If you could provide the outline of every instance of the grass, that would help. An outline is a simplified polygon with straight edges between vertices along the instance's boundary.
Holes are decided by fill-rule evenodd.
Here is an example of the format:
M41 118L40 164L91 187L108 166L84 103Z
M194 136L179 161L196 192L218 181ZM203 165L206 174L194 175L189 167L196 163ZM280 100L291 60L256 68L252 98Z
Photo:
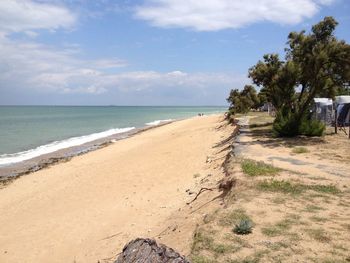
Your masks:
M307 148L303 147L294 147L292 151L292 153L299 154L308 153L309 151Z
M313 216L312 215L309 219L315 222L325 222L329 219L323 217Z
M328 235L323 229L319 228L317 229L307 229L305 230L308 235L315 240L319 242L328 242L330 241L330 237Z
M281 180L283 181L273 180L266 180L258 182L257 187L259 190L264 191L275 192L279 192L287 194L300 194L308 190L312 190L320 193L331 194L335 195L341 193L341 192L336 186L332 185L309 185L297 183L293 183L289 181Z
M253 255L245 257L246 258L240 259L236 259L228 260L227 263L257 263L261 262L261 260L264 256L268 254L270 252L267 250L262 250L255 252Z
M202 250L207 249L211 249L214 243L214 241L213 237L208 234L210 233L207 233L201 229L197 229L194 235L193 242L191 249L191 251L194 255L195 254Z
M269 226L265 227L262 228L261 231L264 235L271 237L287 234L287 231L291 228L293 224L296 224L296 221L294 220L289 219L285 219L278 222L274 225Z
M298 194L302 193L304 189L298 184L294 184L288 181L267 180L263 181L259 182L258 181L257 187L259 190L264 191L275 192L279 192L287 194Z
M242 220L251 220L249 216L246 214L245 210L241 209L235 209L230 212L223 215L219 220L220 225L227 226L233 226L238 223Z
M192 261L190 262L195 263L214 263L215 261L206 257L200 255L198 256L191 256Z
M305 209L305 212L314 213L320 211L320 210L324 210L325 209L319 206L313 205L307 205Z
M245 174L249 176L255 177L256 176L265 176L274 175L278 174L281 170L281 169L265 163L263 162L257 162L252 160L246 159L247 160L243 160L241 164L241 167L244 173Z
M202 251L209 251L215 255L216 256L227 253L233 253L241 249L241 246L237 247L238 246L233 246L233 244L229 244L217 243L214 241L213 234L205 231L203 229L199 228L195 232L191 249L191 253L193 262L214 262L216 261L212 261L208 258L206 258L200 255L201 250Z

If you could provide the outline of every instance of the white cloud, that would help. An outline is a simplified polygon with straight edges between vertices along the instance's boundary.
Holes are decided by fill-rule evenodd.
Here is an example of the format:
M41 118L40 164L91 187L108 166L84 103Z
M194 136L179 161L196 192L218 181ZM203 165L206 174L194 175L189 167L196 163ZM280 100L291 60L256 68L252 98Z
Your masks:
M71 28L76 22L77 18L72 12L63 6L49 4L47 3L39 3L28 0L0 0L0 31L5 32L20 32L24 31L29 32L32 30L42 29L55 30L59 28Z
M177 27L184 28L188 28L199 31L214 31L232 28L239 28L256 22L267 21L282 24L295 24L301 22L304 18L309 18L316 14L322 6L331 4L334 0L250 0L248 1L236 0L148 0L144 5L138 6L135 10L136 17L150 22L152 25L165 28Z
M16 103L18 97L22 103L38 103L42 95L46 104L51 102L46 100L51 97L56 104L55 97L66 98L77 98L80 104L85 104L82 98L91 98L92 103L101 98L102 103L139 104L220 104L224 102L230 88L235 87L240 88L248 81L246 76L232 73L194 73L177 70L167 72L147 71L133 71L125 72L126 61L115 58L89 60L81 58L82 53L79 45L66 43L61 48L40 44L34 41L39 33L38 29L53 30L64 28L71 28L76 22L76 16L56 1L42 0L41 2L18 0L0 0L0 104ZM22 32L27 38L13 39L11 33ZM35 94L33 101L26 101L25 95L21 98L22 94ZM12 101L7 100L9 94L15 94Z
M114 96L118 98L129 97L128 101L121 100L125 103L133 103L133 99L142 96L149 96L149 101L154 98L159 98L149 103L154 103L169 100L176 104L183 101L189 103L223 103L231 87L241 88L248 80L246 76L232 73L193 73L177 70L168 72L142 71L116 72L120 71L125 62L117 59L87 60L79 59L74 55L79 52L77 46L72 50L69 46L65 49L60 50L32 42L22 42L11 40L5 37L0 37L0 91L3 95L13 88L27 92L34 92L38 94L68 94L72 95L79 94L106 96L106 100ZM134 103L145 103L145 101L135 101ZM4 101L0 99L0 103L9 103ZM176 101L177 96L182 97ZM115 73L111 72L111 67Z

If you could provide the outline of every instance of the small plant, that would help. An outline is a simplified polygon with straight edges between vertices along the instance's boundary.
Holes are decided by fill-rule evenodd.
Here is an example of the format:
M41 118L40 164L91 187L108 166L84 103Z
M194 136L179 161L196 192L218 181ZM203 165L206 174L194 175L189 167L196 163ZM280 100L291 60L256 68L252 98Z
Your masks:
M234 227L233 232L240 235L244 235L248 234L252 232L253 224L251 220L247 219L243 219Z
M307 153L310 151L306 148L304 147L296 147L294 148L293 148L292 152L296 154L300 154Z

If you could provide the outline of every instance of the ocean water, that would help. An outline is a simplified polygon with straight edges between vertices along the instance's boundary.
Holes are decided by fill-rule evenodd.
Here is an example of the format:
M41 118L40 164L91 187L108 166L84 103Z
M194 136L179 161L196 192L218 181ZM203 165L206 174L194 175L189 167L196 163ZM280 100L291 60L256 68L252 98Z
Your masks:
M194 116L199 113L210 114L223 112L227 109L224 107L160 107L108 106L0 106L0 167L20 162L65 148L79 145L113 135L130 131L134 129L153 125L157 125L163 122L173 120Z

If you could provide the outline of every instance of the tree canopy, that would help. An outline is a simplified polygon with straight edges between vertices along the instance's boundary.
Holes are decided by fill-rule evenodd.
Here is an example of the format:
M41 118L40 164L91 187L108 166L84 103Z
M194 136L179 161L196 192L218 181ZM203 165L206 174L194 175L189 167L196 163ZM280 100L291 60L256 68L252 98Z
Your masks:
M229 96L227 100L230 104L230 112L234 114L237 113L247 113L251 108L255 108L259 107L259 99L256 90L253 86L249 85L246 85L241 92L237 89L232 89Z
M307 34L304 30L300 32L291 32L288 37L287 47L285 50L285 59L281 60L278 54L267 54L263 56L263 60L258 61L256 65L249 69L249 76L256 85L261 88L262 95L258 96L273 104L277 111L277 115L274 127L276 134L283 136L294 136L298 134L313 135L317 135L322 134L322 126L308 120L308 116L311 103L316 96L327 97L333 97L341 91L346 83L349 83L350 77L350 46L344 41L337 39L334 34L335 29L338 24L333 17L325 17L324 20L313 26L310 33ZM317 130L316 134L311 131ZM308 125L314 127L312 130Z

